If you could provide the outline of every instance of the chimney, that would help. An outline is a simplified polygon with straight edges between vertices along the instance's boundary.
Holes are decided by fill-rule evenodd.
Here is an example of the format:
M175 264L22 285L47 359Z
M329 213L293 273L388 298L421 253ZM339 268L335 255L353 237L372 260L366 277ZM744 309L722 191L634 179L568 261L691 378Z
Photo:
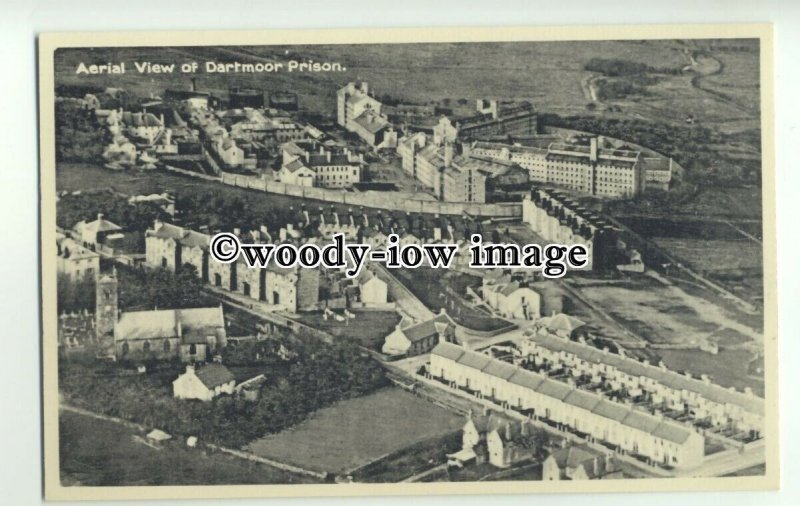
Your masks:
M195 369L194 365L190 364L187 364L186 367L186 373L193 374L194 374L195 370Z
M451 165L453 157L453 145L449 142L445 142L444 151L444 167L448 167Z
M241 232L241 229L239 227L235 227L233 230L234 235L239 236L240 236Z
M744 393L749 397L754 397L754 394L751 387L745 387L744 389Z
M97 220L99 221L103 219L104 214L102 213L98 213L97 216Z
M261 225L259 229L260 233L266 238L271 241L271 237L268 231L268 229L266 225Z
M165 124L164 114L162 113L161 112L159 119L160 117L160 122L163 127Z
M598 138L593 136L590 140L590 162L596 163L598 159Z
M702 374L700 378L703 383L707 385L709 385L711 382L710 377L706 374Z
M304 208L302 212L305 219L305 225L308 226L310 225L310 217L307 209Z

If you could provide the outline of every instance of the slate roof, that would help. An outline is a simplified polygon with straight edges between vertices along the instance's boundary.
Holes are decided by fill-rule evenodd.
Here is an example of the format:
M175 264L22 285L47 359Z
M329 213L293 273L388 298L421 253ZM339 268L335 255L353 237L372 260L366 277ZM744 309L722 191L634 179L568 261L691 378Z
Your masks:
M694 392L711 401L721 404L730 404L738 406L750 412L764 416L764 398L730 390L715 384L707 384L701 380L688 377L683 374L648 363L643 363L635 359L601 351L593 346L548 335L531 334L527 337L541 347L554 351L565 351L587 362L607 364L632 377L643 377L650 378L668 387L678 391L683 390Z
M432 355L435 355L455 361L459 359L465 352L465 349L455 344L447 342L439 342L433 349L431 352Z
M195 374L203 383L207 388L212 389L236 380L233 375L223 364L215 364L211 363L203 366L196 369Z
M445 314L441 314L429 320L413 325L402 330L403 333L410 342L414 342L419 341L434 335L438 334L436 323L445 324L449 326L453 325L452 320Z
M224 328L223 310L221 306L206 308L179 309L126 312L121 315L115 327L116 340L135 340L178 337L178 326L180 322L181 332L186 342L191 342L199 338L198 342L205 342L206 333L209 329Z

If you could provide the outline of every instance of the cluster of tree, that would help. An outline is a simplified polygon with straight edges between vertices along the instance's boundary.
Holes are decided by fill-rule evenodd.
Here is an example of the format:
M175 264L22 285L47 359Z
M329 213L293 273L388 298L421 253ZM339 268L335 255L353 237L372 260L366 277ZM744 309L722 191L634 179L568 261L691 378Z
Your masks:
M179 216L187 226L198 225L206 225L211 229L231 230L236 227L245 230L257 229L262 225L266 225L270 231L275 231L278 227L283 226L289 221L291 212L289 208L273 206L256 208L252 202L237 195L232 195L215 190L210 190L201 192L179 193L176 198L175 207Z
M95 279L91 275L87 275L77 280L64 273L59 273L57 279L57 303L58 313L69 312L77 312L85 310L94 311L96 294Z
M96 162L101 161L104 148L110 141L110 134L100 126L93 111L83 107L78 102L68 101L58 101L55 108L56 138L56 162Z
M600 73L608 77L616 77L638 75L647 73L656 74L679 74L682 70L676 66L675 68L667 67L658 68L639 62L614 58L591 58L584 66L584 70Z
M383 369L352 342L347 340L329 344L311 339L303 339L303 349L294 350L298 355L288 363L286 375L264 385L257 400L250 401L238 396L220 396L210 402L182 401L172 397L171 382L182 368L175 362L164 372L155 367L146 375L120 375L118 366L94 364L88 372L86 366L76 367L65 362L61 366L59 384L62 392L71 402L95 411L127 419L176 434L197 436L205 440L236 448L265 435L278 432L305 419L313 412L340 400L367 394L388 384ZM264 373L271 373L265 366Z
M102 213L104 217L126 230L143 231L152 226L155 219L169 220L169 216L159 205L151 202L141 202L134 205L130 204L125 197L110 192L105 193L77 194L66 195L59 199L57 206L57 225L63 228L72 228L77 223L84 220L94 220L98 213Z
M611 79L607 78L601 79L597 81L597 95L600 100L606 100L621 99L631 95L643 95L647 94L647 86L654 84L658 81L658 77L647 75L631 75L623 77Z
M174 273L166 269L159 269L151 270L126 268L121 266L117 268L119 295L119 307L124 310L163 308L161 309L202 307L216 304L203 290L202 283L194 266L186 264Z

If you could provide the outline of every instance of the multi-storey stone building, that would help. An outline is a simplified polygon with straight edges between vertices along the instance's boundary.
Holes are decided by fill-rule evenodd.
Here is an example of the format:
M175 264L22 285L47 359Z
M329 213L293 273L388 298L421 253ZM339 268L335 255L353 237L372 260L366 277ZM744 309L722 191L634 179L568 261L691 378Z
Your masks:
M610 197L632 197L644 191L646 179L644 159L639 151L620 149L611 149L600 147L600 138L592 137L588 146L552 143L546 148L510 145L488 142L474 142L469 147L470 154L515 163L528 170L532 181L552 184L591 195ZM656 178L654 169L646 173L649 178Z
M604 268L614 264L616 247L616 232L614 228L597 215L587 210L558 191L535 188L522 200L522 221L530 226L533 231L549 242L567 245L580 244L587 248L589 262L582 269Z
M337 123L349 131L353 132L375 149L386 148L395 148L397 143L397 132L382 110L383 104L370 95L368 83L364 82L351 82L337 91Z
M282 183L304 186L311 186L327 188L346 188L361 181L361 167L363 163L363 156L355 153L346 148L328 147L314 141L295 141L283 144L283 155L281 168L278 172L278 178Z

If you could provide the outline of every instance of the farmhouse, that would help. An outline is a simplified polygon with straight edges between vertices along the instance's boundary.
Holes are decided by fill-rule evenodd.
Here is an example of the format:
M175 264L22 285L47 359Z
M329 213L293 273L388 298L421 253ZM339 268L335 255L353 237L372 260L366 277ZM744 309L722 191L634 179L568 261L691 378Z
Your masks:
M449 316L443 310L440 314L429 320L403 328L398 327L386 337L382 350L384 354L396 356L410 356L422 354L428 352L441 342L455 342L455 324Z
M541 297L536 291L515 281L506 281L507 276L500 278L500 283L484 284L483 289L483 297L485 302L501 316L505 318L532 320L539 318L541 307Z
M99 272L99 265L100 255L84 247L72 239L66 238L61 238L57 243L57 272L65 275L74 281L78 281L87 277L92 278Z
M186 365L186 371L173 381L173 394L176 399L196 399L204 401L209 401L221 394L233 394L235 383L234 375L224 366L220 364L214 363L200 366Z
M76 224L73 229L81 241L84 245L96 245L104 241L109 235L113 235L121 231L122 227L110 221L105 219L103 214L99 213L96 220L90 222L82 221Z
M650 461L678 468L694 468L702 462L704 455L704 438L690 426L681 424L659 415L654 415L625 404L610 401L599 394L493 358L481 353L470 351L452 343L440 342L431 352L429 373L432 378L453 388L457 388L483 399L489 400L504 409L513 409L561 430L569 431L610 446L623 453L637 455Z
M470 412L467 416L467 421L462 431L462 450L449 456L450 460L463 464L473 460L478 463L488 462L498 468L506 468L523 461L532 459L537 449L531 434L531 429L528 423L512 420L487 412L481 415L474 415Z
M567 447L559 449L547 457L543 463L542 476L543 481L576 480L612 479L623 478L622 472L616 467L610 456L600 456L578 446L571 445Z

